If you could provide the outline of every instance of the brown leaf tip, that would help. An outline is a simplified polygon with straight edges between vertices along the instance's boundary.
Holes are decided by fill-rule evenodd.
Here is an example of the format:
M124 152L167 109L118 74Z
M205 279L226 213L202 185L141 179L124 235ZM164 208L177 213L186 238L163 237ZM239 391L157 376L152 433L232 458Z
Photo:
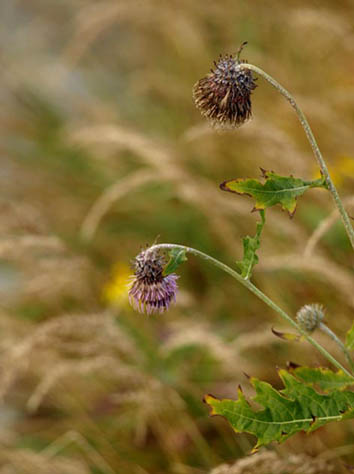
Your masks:
M227 186L228 180L224 181L219 185L219 187L220 189L224 191L230 191L230 190Z
M286 365L288 370L291 371L296 369L302 366L300 366L300 365L292 361L288 361Z
M261 167L260 166L261 176L261 177L267 179L267 175L268 171L265 169Z

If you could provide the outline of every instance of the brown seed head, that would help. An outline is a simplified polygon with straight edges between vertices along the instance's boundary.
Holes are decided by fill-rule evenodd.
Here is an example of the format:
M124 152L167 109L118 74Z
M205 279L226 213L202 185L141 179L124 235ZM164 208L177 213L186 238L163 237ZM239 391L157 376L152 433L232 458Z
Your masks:
M215 125L224 128L230 127L232 128L240 126L246 121L251 118L251 92L257 87L251 71L239 66L246 61L239 60L239 54L242 48L241 47L235 59L231 55L221 56L217 62L214 61L215 68L205 77L199 80L195 85L193 89L193 95L196 106L204 116L208 119Z

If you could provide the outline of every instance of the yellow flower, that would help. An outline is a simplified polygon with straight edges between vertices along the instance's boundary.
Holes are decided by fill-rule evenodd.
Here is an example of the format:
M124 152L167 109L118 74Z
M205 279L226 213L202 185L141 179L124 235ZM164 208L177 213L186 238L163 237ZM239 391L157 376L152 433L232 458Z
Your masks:
M354 157L348 156L339 156L328 166L330 175L335 185L339 187L345 182L347 178L354 178ZM321 176L317 168L315 175L315 178L319 178Z
M121 262L117 262L113 267L111 275L111 279L105 284L102 290L102 297L103 301L109 305L116 306L128 306L128 287L130 279L132 272L130 268L127 264Z

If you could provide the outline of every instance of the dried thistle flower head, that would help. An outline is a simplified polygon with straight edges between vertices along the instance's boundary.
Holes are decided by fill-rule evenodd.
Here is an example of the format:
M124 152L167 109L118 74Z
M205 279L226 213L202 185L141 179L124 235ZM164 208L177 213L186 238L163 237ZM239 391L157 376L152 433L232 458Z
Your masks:
M129 299L132 306L140 312L145 312L149 314L158 312L161 313L168 309L171 302L176 300L177 286L176 280L179 278L174 272L166 276L162 275L165 263L165 258L157 251L148 249L143 251L135 258L134 265L135 271L129 294Z
M241 52L246 43L243 43L240 48L235 58L231 55L221 56L217 62L214 61L215 68L205 77L199 80L195 85L193 89L193 95L196 106L204 116L210 120L213 125L225 128L234 128L242 125L243 123L251 118L251 92L257 87L251 71L240 67L241 64L247 62L239 59Z
M318 304L310 304L304 306L297 312L296 319L298 323L303 330L307 332L312 332L319 326L321 322L324 318L324 309L322 305Z

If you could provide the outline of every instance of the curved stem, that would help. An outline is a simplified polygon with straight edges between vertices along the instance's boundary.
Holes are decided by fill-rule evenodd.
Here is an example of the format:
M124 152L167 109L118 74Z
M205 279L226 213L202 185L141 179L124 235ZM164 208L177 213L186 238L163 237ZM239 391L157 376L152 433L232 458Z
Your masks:
M246 63L241 63L238 67L245 69L251 70L263 77L266 80L283 95L294 109L303 128L316 158L322 173L326 180L328 188L331 193L339 212L349 239L354 250L354 230L352 226L348 215L346 211L336 188L330 176L327 166L319 148L310 126L304 114L296 102L293 96L271 76L257 66Z
M241 275L227 265L204 253L196 249L182 245L162 243L154 245L148 249L152 251L160 249L169 249L167 250L178 249L183 250L188 253L192 254L205 260L227 273L253 293L266 304L279 314L280 316L290 324L328 360L339 369L354 380L354 376L344 367L324 348L315 340L299 327L296 321L291 318L288 314L279 307L267 296L248 280L244 279Z
M344 354L352 371L353 373L354 371L354 363L350 354L344 344L330 328L325 324L321 322L318 327L329 336L340 348Z

